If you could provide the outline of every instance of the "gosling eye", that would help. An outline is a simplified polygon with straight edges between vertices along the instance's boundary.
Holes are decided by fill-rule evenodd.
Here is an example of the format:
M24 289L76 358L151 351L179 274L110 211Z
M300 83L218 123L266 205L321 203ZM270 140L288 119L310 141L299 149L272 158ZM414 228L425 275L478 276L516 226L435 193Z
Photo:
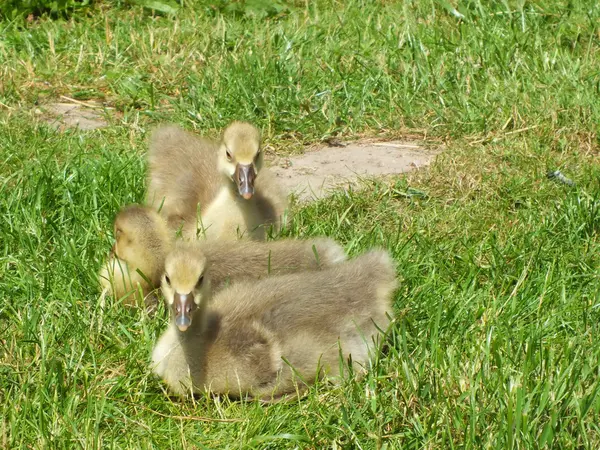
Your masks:
M204 280L204 276L202 275L201 275L198 280L196 284L196 287L199 288L202 286Z
M115 238L117 239L121 236L122 232L122 230L118 228L115 231Z
M171 281L168 275L166 273L165 275L165 279L166 283L170 286L171 285Z
M226 148L226 156L228 161L231 162L233 158L232 159L232 155L231 153L228 148L227 150Z

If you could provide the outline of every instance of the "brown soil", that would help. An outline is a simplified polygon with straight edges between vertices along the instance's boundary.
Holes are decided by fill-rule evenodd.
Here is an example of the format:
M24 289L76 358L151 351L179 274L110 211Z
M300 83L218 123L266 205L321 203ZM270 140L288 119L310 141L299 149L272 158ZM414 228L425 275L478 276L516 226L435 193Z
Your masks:
M349 186L360 187L359 180L363 178L378 177L407 172L430 164L438 152L426 148L418 142L390 141L388 142L356 142L340 147L322 147L304 154L275 161L271 167L284 187L291 193L296 194L299 200L310 200L326 196L331 190L345 188Z

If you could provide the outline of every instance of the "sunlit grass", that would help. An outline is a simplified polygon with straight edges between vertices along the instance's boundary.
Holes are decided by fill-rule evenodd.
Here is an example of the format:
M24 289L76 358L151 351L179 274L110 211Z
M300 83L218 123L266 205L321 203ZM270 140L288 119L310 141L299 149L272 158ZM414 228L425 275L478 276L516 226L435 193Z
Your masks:
M600 122L598 6L589 2L472 3L459 10L469 18L460 22L438 3L319 2L296 4L289 15L262 20L217 13L203 6L184 8L176 18L152 17L140 9L123 9L62 22L40 21L21 31L4 23L0 47L0 443L2 447L171 448L596 448L600 445L598 388L600 348L597 344L600 299L599 254L600 201L597 129ZM444 151L431 167L384 182L367 182L363 189L297 207L286 236L334 236L353 256L374 245L389 248L397 262L401 286L394 301L397 318L382 356L364 381L316 386L305 399L270 406L208 397L186 402L171 400L148 368L149 353L166 322L164 310L153 317L100 298L95 275L111 244L111 222L119 206L143 200L147 130L157 121L173 121L212 135L233 118L253 120L264 130L270 154L302 150L302 145L337 133L343 136L416 134L432 145L444 144ZM42 123L35 109L62 96L105 101L109 128L88 132L58 132ZM547 179L546 172L559 169L575 181L575 188ZM428 195L409 195L411 187Z

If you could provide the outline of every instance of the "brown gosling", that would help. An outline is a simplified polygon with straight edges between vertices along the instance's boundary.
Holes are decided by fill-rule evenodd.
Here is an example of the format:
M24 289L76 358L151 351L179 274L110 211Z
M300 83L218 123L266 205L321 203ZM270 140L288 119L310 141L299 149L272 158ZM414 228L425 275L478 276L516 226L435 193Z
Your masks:
M205 255L210 263L209 270L214 291L233 281L244 279L257 279L269 276L300 271L314 271L346 260L346 255L342 247L330 238L316 238L304 240L285 239L267 242L241 241L198 241L191 243L174 243L174 234L168 230L163 218L155 211L148 207L136 205L130 205L117 214L114 225L116 242L113 248L114 255L103 268L100 277L103 287L108 288L117 299L141 287L144 296L160 286L166 254L175 246L188 246ZM145 275L146 279L139 275L138 269Z
M317 272L307 272L271 277L256 281L237 282L213 295L207 257L192 248L178 247L167 257L161 289L171 310L172 322L153 350L152 359L154 373L163 378L171 392L180 396L206 391L238 397L248 396L270 401L306 388L307 384L325 375L335 377L341 376L340 353L345 359L351 356L353 370L363 374L389 322L396 281L394 264L387 252L380 250L371 251L354 259Z
M161 213L172 230L181 229L183 236L191 240L203 234L208 238L233 239L241 236L259 240L265 240L265 227L273 226L278 229L287 207L287 199L278 184L273 173L264 168L258 130L248 123L234 122L225 129L220 143L193 135L176 126L170 125L157 128L151 135L148 157L148 188L146 203L157 208L161 205ZM203 219L198 221L198 212Z
M122 209L117 215L114 222L114 230L115 242L112 249L112 254L102 268L99 277L101 286L108 291L117 299L123 299L123 303L131 306L136 304L135 294L141 291L144 298L160 285L160 280L164 270L164 260L172 244L171 234L162 218L155 212L150 209L136 205L131 205Z
M282 192L273 174L263 167L263 155L259 130L247 122L233 122L225 129L218 152L218 170L222 175L221 187L215 199L208 206L202 215L202 225L207 239L231 240L245 237L255 240L264 240L266 236L266 228L273 226L277 231L282 223L287 205L287 198Z

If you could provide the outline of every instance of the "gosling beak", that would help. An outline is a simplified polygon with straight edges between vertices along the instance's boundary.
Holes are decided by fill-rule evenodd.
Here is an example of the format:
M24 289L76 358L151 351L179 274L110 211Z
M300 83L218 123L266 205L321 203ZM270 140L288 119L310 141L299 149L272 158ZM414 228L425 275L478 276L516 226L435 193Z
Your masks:
M254 194L254 183L256 176L255 168L253 164L243 165L239 163L236 167L235 176L235 180L238 187L239 193L243 198L247 200L251 199Z
M183 294L175 293L174 295L174 300L172 306L175 317L175 324L181 332L185 332L191 324L192 320L192 314L196 307L196 305L193 300L193 293Z

